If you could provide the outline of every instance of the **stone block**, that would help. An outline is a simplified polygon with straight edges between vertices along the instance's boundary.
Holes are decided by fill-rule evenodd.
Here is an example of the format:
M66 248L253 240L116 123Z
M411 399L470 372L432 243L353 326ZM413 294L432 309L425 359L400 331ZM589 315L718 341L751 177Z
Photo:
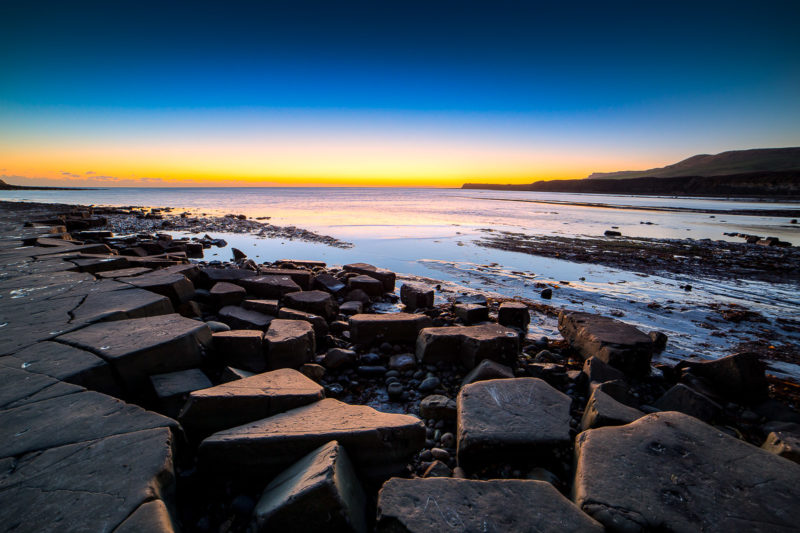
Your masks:
M267 368L267 361L264 351L263 343L264 333L259 330L233 330L213 333L213 344L216 353L226 364L252 372L264 372Z
M311 324L302 320L295 320L277 319L272 321L265 335L267 362L268 368L272 370L283 368L297 368L304 364L312 361L316 351L314 332Z
M490 359L510 366L515 364L520 346L519 337L516 331L494 324L486 324L474 326L434 327L423 329L418 336L416 344L416 355L418 360L427 364L441 361L450 362L461 362L466 368L471 369L479 362L484 359Z
M377 341L395 343L393 342L413 343L422 329L431 325L431 319L425 315L404 313L392 313L390 314L360 314L352 316L349 320L351 337L352 342L361 345L368 345Z

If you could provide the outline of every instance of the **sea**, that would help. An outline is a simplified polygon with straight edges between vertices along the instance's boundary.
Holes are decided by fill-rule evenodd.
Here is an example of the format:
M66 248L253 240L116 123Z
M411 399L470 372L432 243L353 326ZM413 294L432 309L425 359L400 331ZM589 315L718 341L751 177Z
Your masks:
M42 190L0 191L1 200L124 206L166 207L211 215L242 214L252 217L267 217L270 224L302 228L352 243L352 248L336 248L323 244L284 239L267 239L245 234L213 234L228 240L229 248L207 250L206 260L230 260L230 247L238 247L260 262L282 259L317 259L335 265L362 261L398 272L403 280L438 280L464 292L476 290L507 297L526 298L564 308L612 314L647 331L660 330L671 337L662 359L671 360L692 356L714 358L728 354L735 346L764 333L765 324L741 324L723 336L714 330L715 306L735 304L760 313L767 321L796 316L800 305L800 290L796 284L705 278L694 273L651 275L608 267L486 248L475 244L490 232L506 231L531 235L600 237L611 227L630 237L743 241L725 233L742 233L773 236L800 246L800 226L785 216L775 216L775 210L800 210L800 203L718 198L664 197L423 188L112 188L89 190ZM557 337L557 324L552 317L534 316L529 335ZM777 374L800 379L800 365L776 361L770 367ZM787 329L775 341L800 343L800 334ZM540 295L542 285L554 287L553 299L545 302ZM669 312L651 303L671 303ZM686 284L692 284L691 292L683 290Z

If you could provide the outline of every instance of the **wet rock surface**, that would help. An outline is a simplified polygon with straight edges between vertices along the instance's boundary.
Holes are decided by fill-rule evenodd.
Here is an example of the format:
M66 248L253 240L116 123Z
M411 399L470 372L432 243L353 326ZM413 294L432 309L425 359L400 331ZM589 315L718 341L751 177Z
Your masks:
M242 251L227 262L202 260L204 250L227 246L223 239L163 234L160 224L188 218L167 210L65 207L62 214L27 204L18 208L35 221L26 227L0 210L0 445L0 517L8 527L17 527L131 531L253 531L279 514L296 528L307 519L318 529L335 529L333 517L348 515L349 488L363 486L364 528L426 531L459 527L477 530L594 530L599 519L609 530L680 530L693 528L707 516L731 530L779 528L795 518L784 502L797 496L770 475L778 461L793 475L800 418L796 385L767 375L758 353L744 352L714 361L687 360L674 365L628 357L647 341L658 351L669 338L637 332L618 319L595 335L609 365L567 329L563 339L525 333L559 313L549 302L506 300L414 278L397 289L395 273L358 262L339 268L319 261L286 259L261 264ZM129 217L141 223L135 233L117 234L102 226ZM669 443L669 431L679 431L679 447L641 449L641 439ZM724 320L758 320L741 309L720 306L718 313ZM223 217L220 228L257 227L246 217ZM648 484L638 508L626 500L635 483ZM596 436L617 431L608 452L599 454ZM665 429L635 430L651 417L666 417ZM704 510L710 493L721 494L724 512ZM593 496L573 506L563 496L590 491ZM343 456L349 456L354 467L335 480ZM390 492L399 495L395 505L384 505ZM368 278L361 287L347 287L360 276ZM364 530L346 519L344 529ZM622 330L636 342L620 342ZM781 517L766 526L769 513ZM657 410L681 409L689 415Z

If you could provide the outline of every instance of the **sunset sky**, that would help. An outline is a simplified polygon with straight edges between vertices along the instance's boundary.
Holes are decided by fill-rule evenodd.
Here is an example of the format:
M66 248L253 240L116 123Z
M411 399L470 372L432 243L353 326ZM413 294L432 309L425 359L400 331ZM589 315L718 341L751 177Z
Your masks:
M0 2L0 178L15 184L131 186L248 185L400 185L459 186L465 182L527 183L541 179L584 178L589 172L660 167L695 154L738 149L800 145L800 6L799 2L699 3L568 3L569 8L543 7L531 2L196 2L184 3L108 1L96 2Z

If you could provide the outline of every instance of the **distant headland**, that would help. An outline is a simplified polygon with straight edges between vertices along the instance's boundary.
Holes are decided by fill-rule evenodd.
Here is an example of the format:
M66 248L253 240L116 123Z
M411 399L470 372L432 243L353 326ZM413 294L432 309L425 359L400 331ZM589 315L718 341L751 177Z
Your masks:
M91 190L92 188L64 187L31 186L24 186L9 184L4 181L0 178L0 190Z
M530 184L514 185L481 184L469 183L463 185L462 189L484 189L552 192L701 196L761 196L800 197L800 147L792 148L758 149L723 152L715 155L700 154L664 167L638 171L625 171L606 173L594 173L584 179L539 181Z

